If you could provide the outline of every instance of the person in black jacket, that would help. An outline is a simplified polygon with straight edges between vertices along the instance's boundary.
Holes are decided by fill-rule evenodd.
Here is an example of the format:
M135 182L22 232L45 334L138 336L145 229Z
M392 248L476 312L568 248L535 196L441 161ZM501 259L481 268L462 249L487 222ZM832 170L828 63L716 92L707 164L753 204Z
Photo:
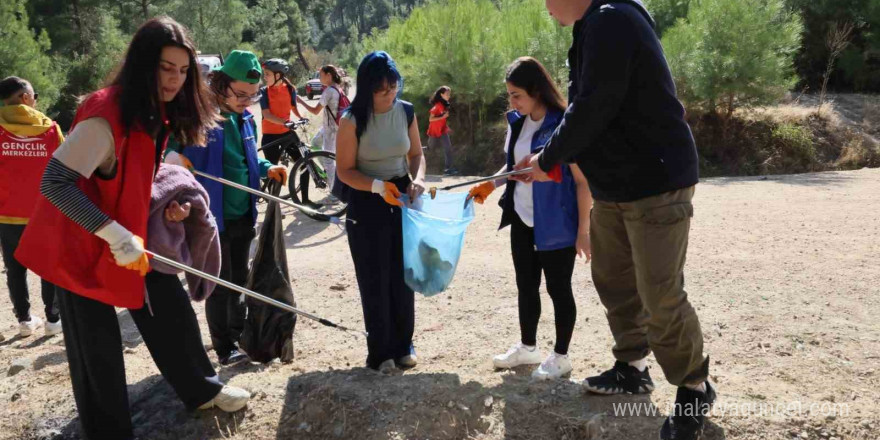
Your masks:
M715 399L715 392L707 380L709 360L703 353L703 338L698 318L685 293L683 270L686 256L694 190L698 180L698 161L695 143L680 102L650 14L639 0L546 0L550 14L564 26L574 25L573 44L569 52L570 75L569 104L563 121L540 153L526 157L517 165L517 169L532 167L531 178L547 182L546 172L561 163L576 163L587 177L595 201L591 216L592 277L606 312L615 341L613 353L617 361L613 368L598 376L588 378L583 385L590 391L601 394L646 393L654 390L645 359L652 350L668 381L679 387L675 410L661 428L661 439L697 439L702 431L705 416Z

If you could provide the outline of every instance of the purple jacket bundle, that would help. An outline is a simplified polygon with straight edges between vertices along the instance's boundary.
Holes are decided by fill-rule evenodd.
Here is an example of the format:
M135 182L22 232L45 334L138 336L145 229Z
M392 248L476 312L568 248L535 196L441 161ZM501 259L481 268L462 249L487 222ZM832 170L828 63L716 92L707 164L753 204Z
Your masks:
M216 221L210 210L210 200L208 194L189 171L180 166L162 163L154 179L152 190L146 249L155 253L214 276L219 276L221 264L220 244ZM186 278L191 299L197 301L205 300L213 291L215 284L200 277L187 273ZM188 202L192 205L188 218L181 222L170 222L165 219L165 208L173 201L177 201L181 205ZM153 269L165 274L177 274L182 271L153 260L151 264Z

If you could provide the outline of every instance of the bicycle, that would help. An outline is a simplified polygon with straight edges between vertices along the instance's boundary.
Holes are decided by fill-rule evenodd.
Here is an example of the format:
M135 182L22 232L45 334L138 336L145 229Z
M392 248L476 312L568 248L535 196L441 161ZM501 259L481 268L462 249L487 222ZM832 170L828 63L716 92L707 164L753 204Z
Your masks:
M258 151L274 145L281 145L281 156L278 163L288 167L293 158L299 157L289 171L288 184L289 194L280 197L291 199L296 203L308 206L318 211L318 213L307 212L303 211L307 216L320 221L328 221L333 217L341 217L347 209L347 204L331 194L331 187L334 176L328 176L325 165L326 161L335 161L335 153L319 150L313 150L301 140L296 130L310 124L307 118L285 124L290 131L282 137L261 147ZM262 188L265 192L265 181Z

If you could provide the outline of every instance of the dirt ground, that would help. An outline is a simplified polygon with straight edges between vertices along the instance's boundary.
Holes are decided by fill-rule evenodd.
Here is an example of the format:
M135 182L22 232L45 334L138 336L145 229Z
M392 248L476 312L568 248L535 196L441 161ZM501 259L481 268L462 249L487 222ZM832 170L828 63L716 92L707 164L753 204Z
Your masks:
M675 393L652 356L648 361L658 389L650 396L601 397L583 394L579 382L611 366L612 340L586 264L579 262L574 279L578 318L570 353L574 369L571 381L532 382L527 366L513 371L493 371L490 358L518 340L516 292L507 231L496 231L500 215L496 193L479 211L468 231L462 259L450 290L435 297L417 297L415 343L421 363L401 376L382 376L363 368L367 348L363 338L300 319L295 332L296 358L291 364L243 365L218 370L223 380L255 394L247 409L231 415L215 410L188 413L158 373L127 312L119 310L135 433L142 440L200 439L654 439ZM706 179L698 185L686 275L690 298L699 313L719 399L704 439L877 439L880 435L880 379L879 266L880 236L880 169L792 176ZM3 275L0 280L0 390L0 439L73 439L80 438L62 336L19 338ZM285 229L293 287L300 307L353 328L363 328L357 285L344 231L287 210ZM553 348L553 313L547 294L539 332L539 345L546 355ZM29 277L34 314L42 316L37 277ZM203 304L196 304L205 343L208 339ZM642 409L641 415L621 414L620 404ZM15 362L24 363L24 369L10 376Z

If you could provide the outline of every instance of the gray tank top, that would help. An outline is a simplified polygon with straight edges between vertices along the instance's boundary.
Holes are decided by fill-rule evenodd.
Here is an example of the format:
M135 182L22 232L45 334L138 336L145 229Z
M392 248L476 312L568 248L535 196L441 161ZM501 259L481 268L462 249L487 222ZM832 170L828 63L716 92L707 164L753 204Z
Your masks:
M367 126L359 140L356 166L359 171L367 176L384 181L408 175L406 156L410 148L410 141L408 131L406 112L402 103L398 99L390 111L382 114L373 113L369 118ZM356 123L352 115L348 112L344 117Z

